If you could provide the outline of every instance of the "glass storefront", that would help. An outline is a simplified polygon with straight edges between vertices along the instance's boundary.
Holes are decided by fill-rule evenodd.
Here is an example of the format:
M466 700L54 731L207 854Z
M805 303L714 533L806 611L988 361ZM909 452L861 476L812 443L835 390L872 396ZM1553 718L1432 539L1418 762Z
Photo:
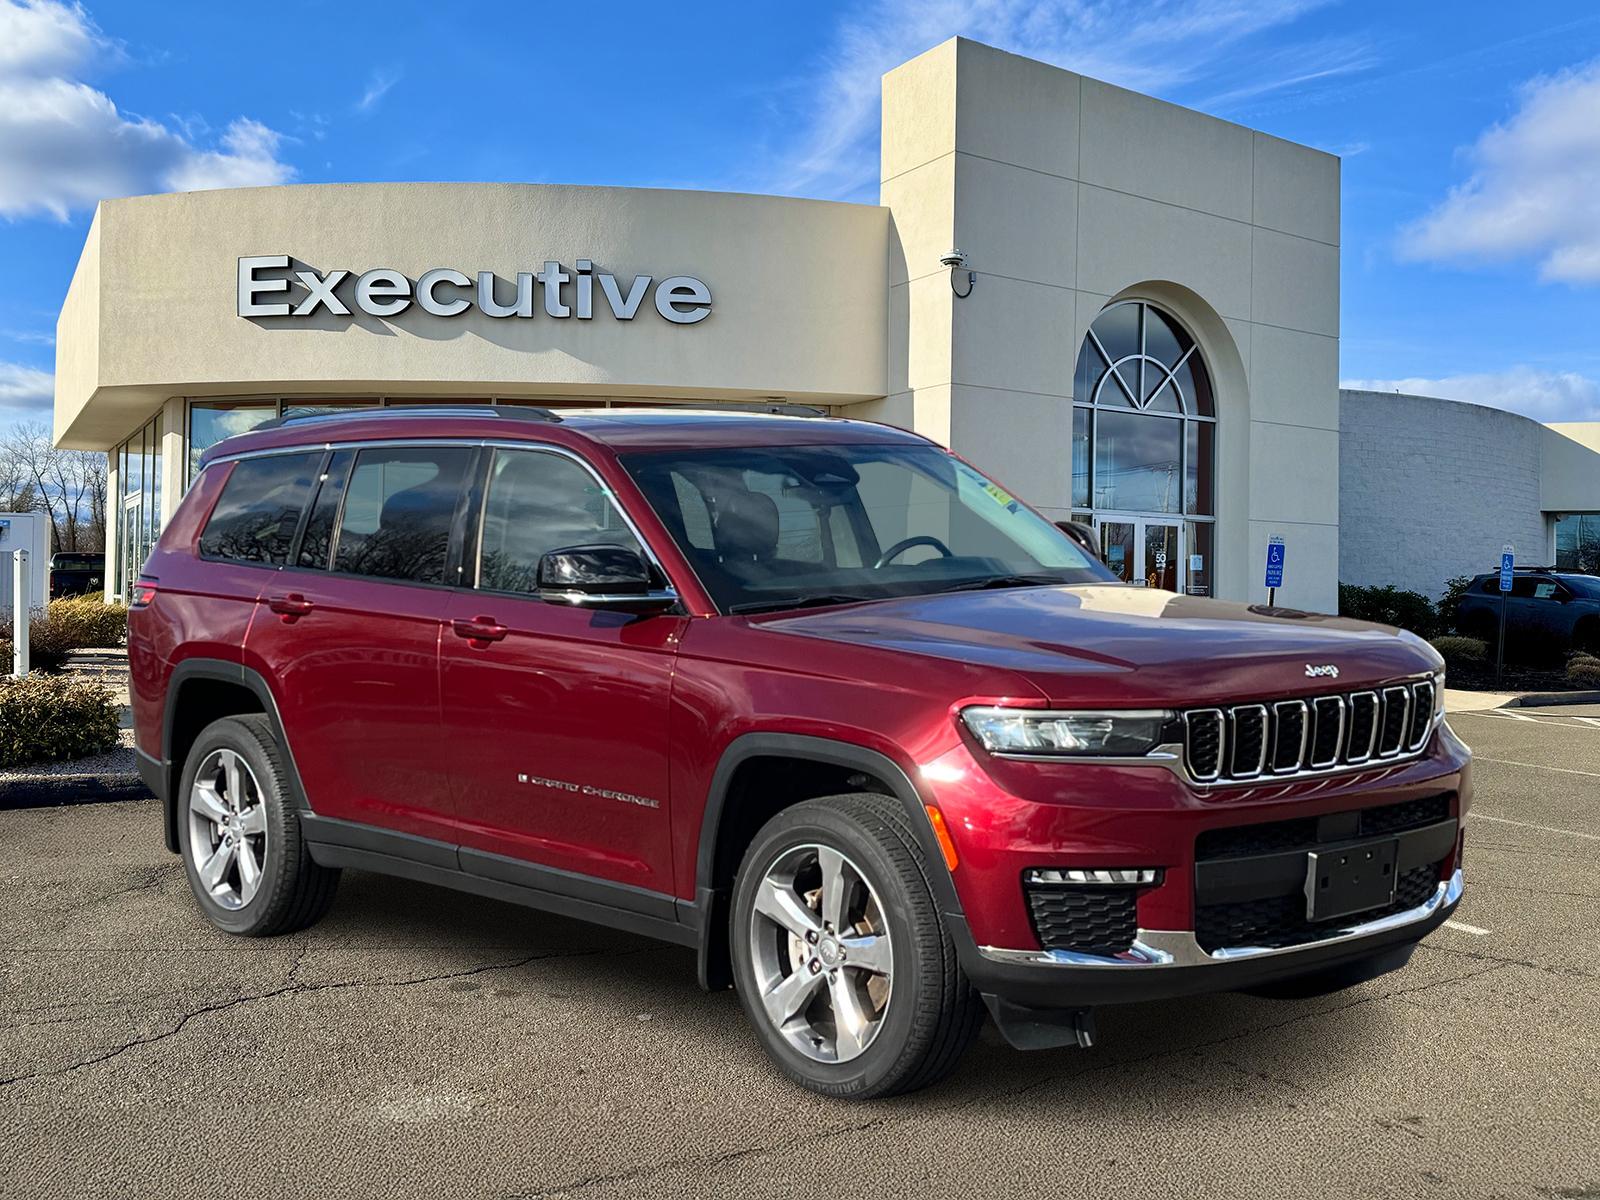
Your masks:
M1600 574L1600 512L1563 514L1555 519L1555 566L1562 570Z
M1083 344L1075 372L1072 447L1072 505L1075 519L1092 523L1099 531L1107 563L1128 582L1201 595L1213 594L1215 412L1211 382L1196 342L1174 318L1147 302L1127 301L1111 305L1096 318Z
M119 505L116 517L116 545L111 564L113 594L125 598L128 585L137 575L161 531L162 488L161 484L163 419L159 413L113 451L121 493L112 500Z

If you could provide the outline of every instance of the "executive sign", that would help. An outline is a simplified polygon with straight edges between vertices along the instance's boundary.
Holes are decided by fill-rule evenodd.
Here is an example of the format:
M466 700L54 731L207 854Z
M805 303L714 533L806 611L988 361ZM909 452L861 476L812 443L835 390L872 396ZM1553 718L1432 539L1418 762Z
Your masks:
M544 314L554 319L593 319L598 308L620 321L633 321L648 295L656 312L671 324L695 324L710 315L712 300L708 285L693 276L673 276L656 281L649 275L633 276L624 283L609 272L595 270L591 259L577 259L570 273L559 261L546 261L539 272L518 272L514 282L480 270L475 279L451 267L424 271L414 282L400 270L373 268L351 279L351 271L337 269L321 274L282 255L240 257L237 278L237 314L246 318L302 318L324 311L335 316L351 316L351 304L364 313L381 319L396 316L414 305L435 317L455 317L473 308L491 318L533 318L536 314L536 287ZM292 300L291 288L296 282L304 288L304 296Z

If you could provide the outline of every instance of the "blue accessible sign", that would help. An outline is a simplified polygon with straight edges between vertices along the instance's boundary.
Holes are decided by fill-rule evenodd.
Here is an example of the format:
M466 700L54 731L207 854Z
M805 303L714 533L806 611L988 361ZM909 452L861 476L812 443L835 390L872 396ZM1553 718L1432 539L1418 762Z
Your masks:
M1508 544L1504 549L1501 557L1499 579L1499 590L1503 593L1509 593L1513 589L1514 571L1514 548Z
M1274 536L1268 541L1265 574L1265 586L1270 589L1282 587L1286 547L1282 536Z

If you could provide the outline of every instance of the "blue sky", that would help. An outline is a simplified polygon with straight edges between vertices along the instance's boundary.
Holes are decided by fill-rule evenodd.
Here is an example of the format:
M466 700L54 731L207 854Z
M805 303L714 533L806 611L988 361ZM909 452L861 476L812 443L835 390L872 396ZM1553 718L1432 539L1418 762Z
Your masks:
M48 417L54 324L97 197L195 187L284 182L482 180L702 187L875 201L879 77L884 70L958 33L1341 154L1344 160L1342 371L1344 378L1492 403L1548 420L1600 419L1600 8L1550 0L1435 3L1352 0L966 0L784 4L606 5L137 2L112 0L76 6L37 0L0 0L0 425Z

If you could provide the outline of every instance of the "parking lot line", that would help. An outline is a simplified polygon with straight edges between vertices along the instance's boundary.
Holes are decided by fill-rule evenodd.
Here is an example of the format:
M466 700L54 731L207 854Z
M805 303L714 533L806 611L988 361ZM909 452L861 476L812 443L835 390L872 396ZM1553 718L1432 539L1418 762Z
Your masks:
M1474 811L1469 814L1468 821L1480 820L1530 828L1542 831L1565 835L1589 840L1600 841L1600 835L1570 830L1486 815Z
M1600 778L1600 772L1588 771L1513 760L1503 760L1478 754L1474 754L1474 760L1493 763L1500 765L1510 765L1545 770L1554 772L1579 775Z
M1476 936L1487 936L1491 931L1454 920L1446 920L1443 924L1449 928Z

